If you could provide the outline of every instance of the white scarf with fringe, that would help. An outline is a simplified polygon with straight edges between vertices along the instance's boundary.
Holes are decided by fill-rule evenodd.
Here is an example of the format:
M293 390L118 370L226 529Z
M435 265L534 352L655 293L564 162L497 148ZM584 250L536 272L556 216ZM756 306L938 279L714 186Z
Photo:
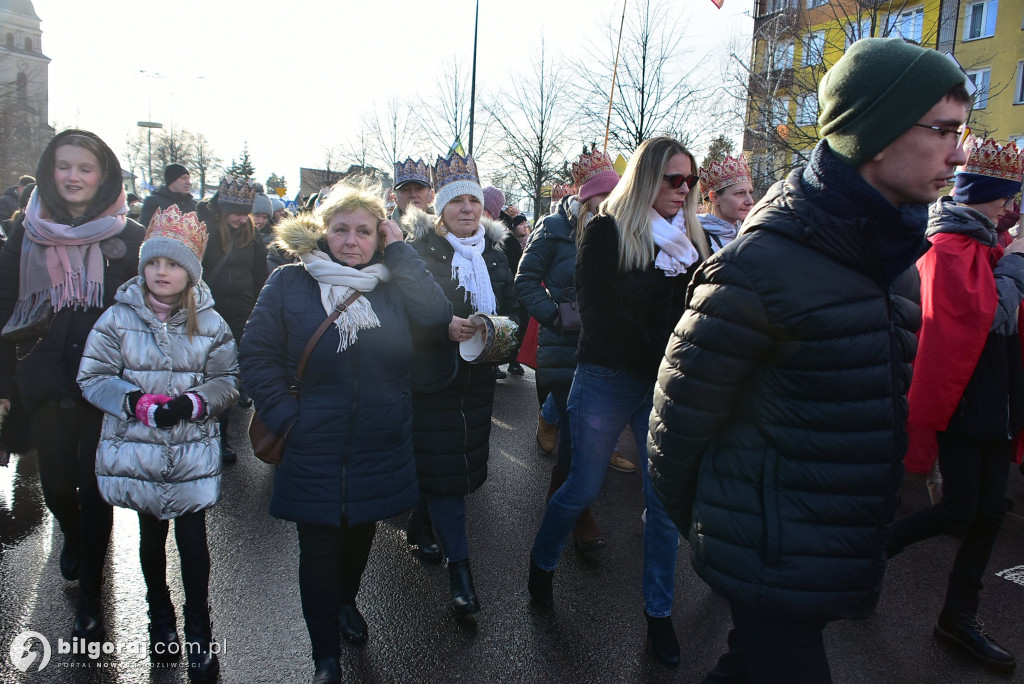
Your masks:
M482 255L486 245L486 230L481 224L475 233L466 238L457 238L450 231L444 236L455 251L452 261L452 279L465 289L474 311L494 315L496 311L496 301L487 268Z
M374 264L360 270L336 263L326 254L317 250L298 256L308 273L317 281L320 288L322 305L327 315L332 314L339 303L343 303L356 291L366 294L374 289L378 283L390 281L390 271L382 263ZM337 351L341 352L357 341L359 330L380 327L381 324L370 303L365 297L359 297L336 319L335 324L339 331L340 343Z

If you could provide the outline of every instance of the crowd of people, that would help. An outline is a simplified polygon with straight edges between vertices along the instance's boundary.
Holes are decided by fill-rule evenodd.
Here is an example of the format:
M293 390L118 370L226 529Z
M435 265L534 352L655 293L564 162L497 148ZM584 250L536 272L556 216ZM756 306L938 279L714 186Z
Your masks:
M79 587L72 636L90 642L105 638L101 589L114 505L138 511L152 659L187 658L192 682L214 681L220 670L210 622L210 560L205 514L220 498L222 468L238 458L228 438L232 406L252 407L285 447L274 473L269 515L295 523L299 552L299 594L310 639L314 683L340 682L341 644L362 645L371 632L357 604L378 521L407 514L406 539L423 562L447 562L452 612L465 617L484 609L471 575L466 499L486 482L496 381L535 367L539 444L556 455L542 520L520 574L537 610L559 610L575 593L554 579L570 533L579 552L592 555L608 545L591 510L609 468L641 471L644 502L643 561L639 587L652 654L666 666L679 665L680 647L672 617L680 533L688 541L697 574L730 603L734 628L708 682L830 682L822 632L830 621L867 616L876 606L887 559L917 541L945 532L961 536L935 635L996 671L1013 671L1016 657L985 632L978 616L982 577L1006 511L1006 480L1024 421L1024 380L1018 312L1024 293L1024 245L1008 230L1018 219L1024 157L1015 145L970 137L965 73L942 55L895 38L857 41L821 81L820 140L806 166L794 170L757 204L744 157L698 161L682 143L666 136L647 139L634 151L621 178L604 151L585 152L572 166L573 187L560 187L535 227L493 187L484 187L474 158L453 152L431 165L410 158L395 166L393 195L365 180L324 189L296 216L250 180L226 176L212 197L194 199L187 167L168 164L162 186L143 200L127 197L117 157L88 130L63 130L47 145L36 170L2 195L5 246L0 254L0 413L19 407L37 454L43 496L61 531L60 573ZM910 472L933 472L943 485L933 507L895 521L905 458ZM480 316L518 329L506 358L468 362L459 349L482 335ZM172 519L185 594L183 640L167 584L165 545ZM627 426L643 463L633 465L614 450ZM952 195L939 198L957 168Z

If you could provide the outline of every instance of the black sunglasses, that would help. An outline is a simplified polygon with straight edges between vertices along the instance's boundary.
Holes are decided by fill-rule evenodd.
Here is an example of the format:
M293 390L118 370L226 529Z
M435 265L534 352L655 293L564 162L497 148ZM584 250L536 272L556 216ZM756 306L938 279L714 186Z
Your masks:
M663 175L663 179L674 189L678 189L685 183L689 189L693 189L696 185L698 181L697 175L672 174L670 175Z

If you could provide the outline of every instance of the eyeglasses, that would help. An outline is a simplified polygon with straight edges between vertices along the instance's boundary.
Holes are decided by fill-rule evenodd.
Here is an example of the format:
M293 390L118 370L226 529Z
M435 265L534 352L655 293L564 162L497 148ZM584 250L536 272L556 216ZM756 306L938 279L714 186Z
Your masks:
M688 175L680 174L672 174L668 175L663 175L663 179L674 189L678 189L685 183L689 189L693 189L696 185L698 181L698 177L692 174Z
M933 126L916 123L912 125L914 126L932 130L937 132L943 140L949 139L950 134L958 135L955 147L960 147L971 133L971 128L965 124L955 128L943 126Z
M1011 209L1015 203L1020 199L1020 195L1013 196L1007 197L1002 205L1002 209Z

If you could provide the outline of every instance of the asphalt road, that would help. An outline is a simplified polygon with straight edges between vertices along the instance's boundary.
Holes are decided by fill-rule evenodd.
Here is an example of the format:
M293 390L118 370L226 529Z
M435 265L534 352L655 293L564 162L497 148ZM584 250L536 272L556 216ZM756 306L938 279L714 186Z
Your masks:
M648 650L640 591L642 509L639 474L609 472L603 492L593 509L610 546L594 561L567 548L555 578L555 609L547 612L532 608L526 589L529 549L541 517L552 459L535 444L536 402L531 372L499 383L493 422L489 479L468 501L471 561L482 610L475 618L458 618L451 612L446 569L418 562L404 541L404 517L380 523L358 601L370 627L370 641L362 648L342 646L343 679L348 682L699 682L725 647L729 607L697 578L689 565L687 543L681 544L673 620L682 645L682 662L676 670L659 665ZM68 641L78 587L59 575L60 534L42 503L34 457L15 458L0 474L0 682L186 682L183 668L151 669L145 650L147 644L145 591L138 560L138 524L134 512L117 509L105 588L105 612L109 639L123 651L94 659L59 653L59 638ZM225 471L222 502L207 514L212 559L211 598L215 638L222 643L221 682L309 682L313 669L298 595L297 542L293 525L267 516L272 470L244 449L244 412L236 410L234 441L241 459ZM872 619L830 624L825 635L835 682L1024 682L1024 671L1015 678L993 675L932 639L932 628L942 601L956 541L943 537L918 544L890 563L882 599ZM1008 519L989 567L981 614L990 632L1022 660L1024 655L1024 478L1013 469L1010 490L1017 512ZM51 642L52 656L45 669L22 674L9 659L10 644L25 630L37 631ZM169 578L179 617L183 599L172 535L168 542ZM924 484L908 481L904 487L904 513L926 504ZM630 439L623 439L622 453L636 459Z

